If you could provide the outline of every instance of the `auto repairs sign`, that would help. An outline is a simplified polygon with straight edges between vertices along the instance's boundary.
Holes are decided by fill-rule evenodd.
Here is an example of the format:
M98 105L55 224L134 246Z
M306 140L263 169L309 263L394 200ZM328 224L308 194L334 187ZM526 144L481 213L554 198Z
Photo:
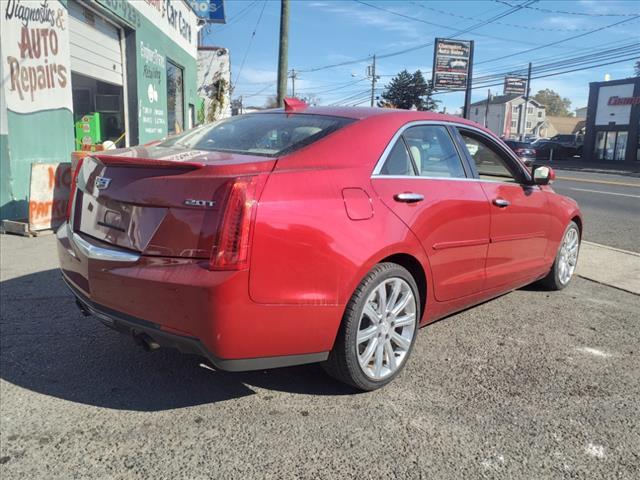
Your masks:
M59 0L7 0L1 2L0 37L2 45L3 85L7 107L11 111L19 113L30 113L44 110L64 108L72 110L72 102L68 20L68 10Z
M432 80L434 89L439 90L465 90L467 87L471 53L472 47L472 41L435 38L434 55L433 76Z

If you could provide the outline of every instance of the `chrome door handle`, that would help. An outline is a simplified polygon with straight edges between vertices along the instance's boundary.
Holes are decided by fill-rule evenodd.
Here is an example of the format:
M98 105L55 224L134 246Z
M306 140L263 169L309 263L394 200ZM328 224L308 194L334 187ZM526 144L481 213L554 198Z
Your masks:
M504 199L500 198L497 198L493 199L493 204L501 208L504 208L509 206L510 204L510 202Z
M424 196L422 194L407 192L401 193L394 195L394 200L405 203L416 203L424 200Z

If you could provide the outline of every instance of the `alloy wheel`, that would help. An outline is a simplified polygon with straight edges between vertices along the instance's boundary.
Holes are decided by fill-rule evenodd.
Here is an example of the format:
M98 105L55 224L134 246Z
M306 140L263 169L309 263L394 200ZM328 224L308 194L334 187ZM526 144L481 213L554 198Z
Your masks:
M393 374L402 364L406 358L414 338L414 334L417 327L417 303L411 287L403 278L393 277L385 280L376 287L369 295L365 303L360 319L356 340L356 346L359 365L365 375L374 380L381 380Z
M576 268L579 246L579 234L576 228L570 228L566 233L563 239L558 260L558 278L562 285L566 285L570 280Z

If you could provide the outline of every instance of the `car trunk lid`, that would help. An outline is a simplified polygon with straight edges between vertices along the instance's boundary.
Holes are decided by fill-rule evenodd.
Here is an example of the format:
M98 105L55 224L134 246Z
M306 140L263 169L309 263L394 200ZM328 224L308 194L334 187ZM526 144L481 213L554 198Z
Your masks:
M224 214L227 201L238 178L265 176L275 167L276 159L265 157L190 150L177 147L138 147L109 154L97 154L85 158L78 171L76 192L70 222L74 231L87 235L100 241L147 255L173 257L210 258Z

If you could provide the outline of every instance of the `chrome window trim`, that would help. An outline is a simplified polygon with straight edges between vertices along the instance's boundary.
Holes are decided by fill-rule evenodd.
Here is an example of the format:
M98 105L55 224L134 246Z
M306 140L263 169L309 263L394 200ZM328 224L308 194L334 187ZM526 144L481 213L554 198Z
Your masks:
M389 175L385 175L380 173L385 162L388 156L398 140L407 129L418 126L438 126L443 127L446 131L448 125L456 125L450 122L434 120L419 120L409 122L400 127L391 139L376 164L371 175L373 177L390 177ZM402 178L428 178L417 174L416 176L408 176ZM454 138L450 138L455 150L458 154L455 142ZM458 156L464 171L464 160ZM447 134L451 137L451 136L447 130ZM451 177L454 178L462 178L460 177Z
M412 127L433 125L438 126L459 128L471 130L483 136L493 143L497 145L501 152L506 153L513 161L517 162L518 168L524 172L526 178L531 182L531 176L527 170L523 168L519 160L516 160L511 152L501 147L494 139L481 129L474 126L455 122L435 120L419 120L409 122L400 127L391 139L376 164L370 178L394 178L399 179L403 178L433 180L479 181L512 185L523 185L517 182L490 180L473 177L432 177L416 175L417 176L394 176L381 174L380 172L389 154L397 141L406 130ZM456 141L452 138L451 140L459 156L467 153L458 151L458 146ZM465 160L460 157L460 161L464 164Z
M524 168L520 161L517 157L514 152L505 145L506 149L496 141L496 140L481 129L474 126L464 124L454 123L450 123L455 126L455 127L474 131L482 136L493 144L500 150L498 151L504 154L512 160L516 164L518 169L523 173L526 179L530 182L532 182L531 176L528 170ZM498 181L486 180L492 182L505 183L509 184L514 182L502 182ZM518 182L515 183L522 185L522 184Z

